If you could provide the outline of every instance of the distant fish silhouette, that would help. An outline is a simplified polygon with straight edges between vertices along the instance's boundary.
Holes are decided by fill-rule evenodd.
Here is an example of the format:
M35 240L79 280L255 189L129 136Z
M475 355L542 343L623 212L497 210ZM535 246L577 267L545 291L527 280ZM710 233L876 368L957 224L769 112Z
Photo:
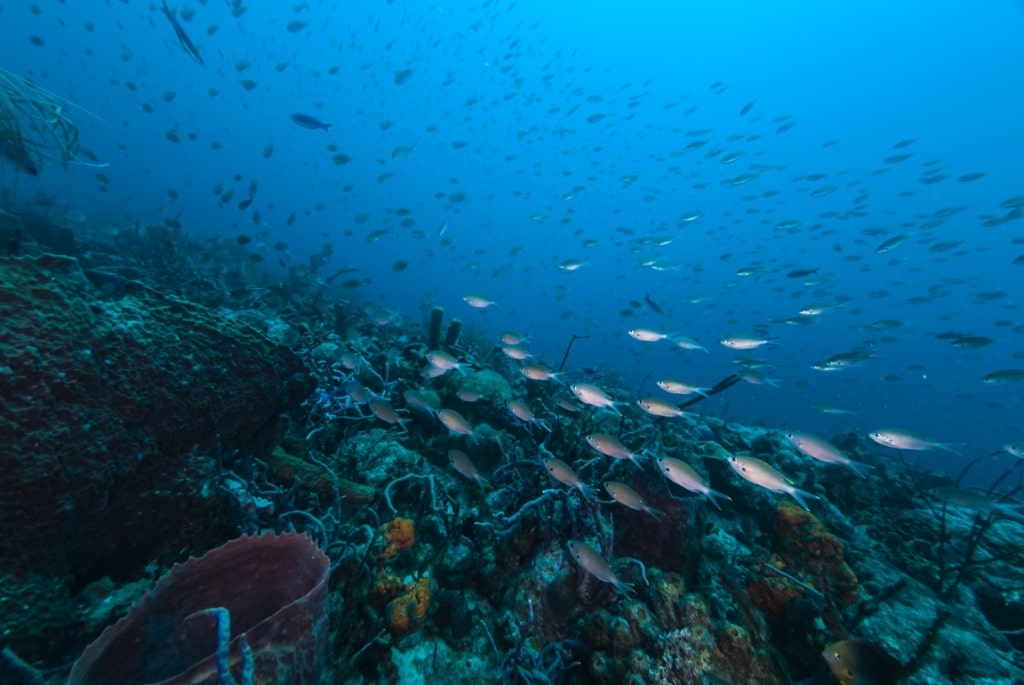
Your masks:
M168 19L172 26L181 45L188 55L201 65L205 64L203 59L199 53L197 48L175 17L173 13L168 6L166 0L164 0L163 5L161 9Z
M312 116L300 113L295 113L290 117L293 122L302 127L310 129L321 129L328 131L332 124L322 122L316 118Z

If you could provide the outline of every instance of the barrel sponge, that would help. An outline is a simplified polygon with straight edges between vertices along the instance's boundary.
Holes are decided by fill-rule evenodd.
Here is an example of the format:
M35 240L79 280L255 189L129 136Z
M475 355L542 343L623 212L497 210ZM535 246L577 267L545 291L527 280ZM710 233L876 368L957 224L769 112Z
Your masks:
M241 635L251 650L256 683L317 684L319 680L327 632L327 584L330 568L329 559L308 536L295 533L244 536L230 541L200 557L173 567L131 611L88 646L73 668L67 685L113 685L117 683L159 683L163 685L213 685L217 684L217 623L200 612L219 606L227 610L231 624L230 660L233 677L239 682L242 674Z

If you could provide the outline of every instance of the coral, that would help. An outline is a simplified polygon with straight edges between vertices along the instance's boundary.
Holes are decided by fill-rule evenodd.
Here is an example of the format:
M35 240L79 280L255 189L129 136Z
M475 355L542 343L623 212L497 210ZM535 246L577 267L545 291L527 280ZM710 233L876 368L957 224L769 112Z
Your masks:
M441 334L444 315L444 308L436 306L431 309L430 313L428 331L428 350L434 350L439 349L441 342Z
M326 632L327 584L331 562L308 536L293 533L241 537L174 568L124 618L109 628L83 652L69 676L68 685L121 682L209 685L224 681L217 675L216 658L227 655L210 653L217 643L216 623L203 613L211 607L223 607L231 621L230 651L233 677L238 680L242 671L242 639L251 648L255 683L319 683Z
M45 255L34 258L0 258L0 315L4 333L0 342L0 433L6 436L0 459L6 493L0 505L5 534L0 537L0 575L46 568L56 579L71 574L83 585L105 575L125 577L139 572L146 563L171 559L181 551L212 545L229 526L215 489L200 487L215 475L215 460L199 456L211 452L218 437L223 448L265 456L272 447L278 413L297 406L314 388L300 358L249 326L231 320L210 309L129 282L117 301L101 300L90 292L75 259ZM52 657L70 647L54 642Z
M332 494L336 490L346 504L368 504L376 498L376 492L373 487L340 478L335 481L333 475L319 465L288 453L278 445L266 459L271 472L277 481L287 485L298 479L301 487L323 494Z
M400 637L416 631L423 625L430 602L430 578L420 578L406 586L403 593L389 602L385 610L385 615L389 631L396 637Z
M447 330L444 342L445 347L451 347L455 345L461 332L462 326L461 320L457 319L452 319Z
M856 575L844 559L844 546L835 535L829 533L813 514L787 501L777 503L774 525L776 549L767 563L819 591L832 601L843 606L852 605L859 598L859 583ZM763 574L748 584L748 596L769 617L780 618L788 611L795 600L806 595L808 591L781 575L763 569Z
M407 518L397 517L391 521L382 525L381 530L383 548L380 555L383 560L390 560L398 554L411 548L415 542L414 524L412 520Z
M469 371L459 384L459 391L468 391L479 395L483 398L494 401L503 405L511 401L513 396L511 387L504 377L496 372L489 369L478 371Z

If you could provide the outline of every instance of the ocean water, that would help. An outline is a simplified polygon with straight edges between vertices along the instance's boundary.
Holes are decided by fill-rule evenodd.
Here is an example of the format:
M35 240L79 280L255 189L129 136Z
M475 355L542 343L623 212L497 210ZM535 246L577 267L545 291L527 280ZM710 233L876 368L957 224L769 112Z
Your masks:
M1008 383L982 382L993 371L1024 369L1024 125L1024 5L1014 1L842 2L492 0L483 2L189 2L172 7L204 64L190 57L156 2L39 2L0 3L0 65L70 101L89 163L45 166L32 178L0 160L0 186L13 203L44 194L74 212L73 222L94 231L177 220L193 236L249 237L248 251L266 255L265 268L281 275L330 243L334 253L323 274L348 266L363 284L342 296L383 306L417 325L434 304L489 339L508 329L527 335L538 360L556 367L573 334L570 373L594 368L616 373L636 396L656 394L655 379L677 376L706 387L738 371L737 357L762 359L771 384L740 383L699 406L703 413L749 424L828 435L898 428L954 445L957 452L923 451L917 463L956 475L970 459L984 458L970 482L983 484L1015 463L1003 446L1024 441L1024 370ZM706 351L680 349L670 341L640 342L627 333L639 327L696 340ZM857 349L866 357L852 368L817 370L813 365ZM755 351L734 351L719 343L732 335L771 339ZM298 126L290 116L303 113L331 126L326 130ZM497 304L478 310L463 301L468 294L482 294ZM971 335L992 339L966 350L952 343ZM850 410L837 416L814 408L823 402ZM887 253L877 248L898 235L906 240ZM826 305L824 314L800 316L812 304Z
M1023 9L1017 2L965 3L535 2L251 3L237 20L226 2L192 3L185 26L206 65L190 60L156 3L4 3L2 64L77 104L82 144L107 166L46 169L34 180L5 172L3 184L21 198L48 192L86 214L91 224L157 223L172 216L194 235L266 234L263 243L286 242L292 258L300 261L328 242L335 248L331 266L351 265L373 281L357 294L418 321L428 299L490 334L509 328L530 336L537 357L556 364L571 334L590 336L574 346L573 363L610 366L638 390L645 376L674 375L708 386L735 371L735 355L717 340L763 329L777 344L752 356L771 362L778 387L743 385L706 409L733 419L826 433L896 427L962 445L965 455L980 456L1023 438L1021 384L986 386L980 380L991 371L1024 366L1020 222L987 227L984 220L1009 213L999 203L1021 194ZM625 332L638 325L692 337L708 349L707 355L633 340ZM811 364L864 345L877 357L849 370L820 372ZM803 326L780 324L811 303L846 303ZM950 331L996 339L982 349L958 350L936 335ZM328 131L300 128L288 117L305 112L333 125ZM474 291L499 303L485 312L473 311L461 299ZM823 401L856 410L856 416L823 416L811 407ZM887 255L874 253L883 240L905 233L907 242ZM247 211L236 209L253 180L259 191ZM886 318L902 322L894 331L864 328ZM936 467L956 470L957 459L934 454ZM568 274L557 267L569 258L586 265ZM646 294L662 308L663 317L641 305ZM796 269L819 269L805 279L785 277ZM751 181L735 186L722 183L752 172ZM882 161L901 152L913 155L897 164ZM970 173L986 173L979 181L957 182ZM764 273L736 276L746 266ZM937 253L936 243L960 241ZM393 160L401 145L413 150Z

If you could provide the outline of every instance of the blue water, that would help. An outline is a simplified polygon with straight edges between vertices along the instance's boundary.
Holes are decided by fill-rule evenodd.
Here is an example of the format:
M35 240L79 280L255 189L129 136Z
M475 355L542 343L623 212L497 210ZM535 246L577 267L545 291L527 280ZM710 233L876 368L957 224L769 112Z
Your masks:
M331 242L335 255L323 273L351 264L373 283L342 295L380 303L418 324L426 305L438 304L488 336L509 328L531 336L531 348L541 360L556 366L571 334L588 335L574 347L569 368L599 366L618 372L635 391L654 392L653 380L674 374L707 386L734 372L736 355L771 360L779 387L740 384L707 404L706 411L740 421L829 434L897 427L962 445L963 457L927 452L922 461L950 471L1023 437L1021 385L988 386L980 378L999 368L1024 368L1023 266L1011 264L1024 251L1022 222L985 227L983 220L1008 213L998 204L1024 192L1019 163L1024 146L1024 7L1018 2L727 2L356 2L252 3L237 20L226 1L188 2L195 15L182 23L206 63L190 60L155 3L6 3L0 7L0 64L77 103L82 145L109 166L48 167L35 179L0 170L0 183L24 201L40 190L79 210L92 230L177 219L194 235L259 235L251 250L285 240L294 264ZM634 341L625 332L639 325L695 337L710 353ZM878 356L853 369L822 374L809 365L869 342ZM779 339L772 349L738 354L716 343L723 336L751 334L760 325ZM810 303L844 300L848 303L801 328L779 323ZM934 334L952 330L995 338L995 345L960 351ZM333 125L328 132L297 127L288 116L299 111ZM468 292L484 293L500 303L482 314L462 303ZM756 165L772 165L744 186L721 185ZM907 243L887 255L874 252L883 239L910 233ZM817 402L837 403L858 413L831 417L811 408ZM257 198L245 212L236 208L252 180L258 182ZM985 463L986 472L999 473L1013 460L1003 453ZM862 330L882 318L905 322L893 331ZM937 211L964 208L932 228L921 228ZM667 247L637 246L651 234L674 239ZM818 267L811 287L787 272ZM636 305L647 294L664 309L664 317ZM572 274L557 269L565 258L587 262ZM937 288L940 296L917 306L906 301ZM219 184L235 198L221 207L213 188ZM673 266L659 272L638 264L652 258ZM920 182L926 171L950 176L934 185ZM956 239L962 245L933 253L932 243ZM737 277L737 269L764 266L760 276ZM914 156L895 165L882 160L904 151ZM392 159L398 146L416 146L405 159ZM828 183L838 188L820 198L809 193ZM988 174L974 183L956 180L974 171ZM782 221L801 222L790 232L775 229ZM729 165L720 160L730 152L745 153ZM1004 295L984 302L976 294L993 291ZM708 142L693 152L682 151L696 139Z

